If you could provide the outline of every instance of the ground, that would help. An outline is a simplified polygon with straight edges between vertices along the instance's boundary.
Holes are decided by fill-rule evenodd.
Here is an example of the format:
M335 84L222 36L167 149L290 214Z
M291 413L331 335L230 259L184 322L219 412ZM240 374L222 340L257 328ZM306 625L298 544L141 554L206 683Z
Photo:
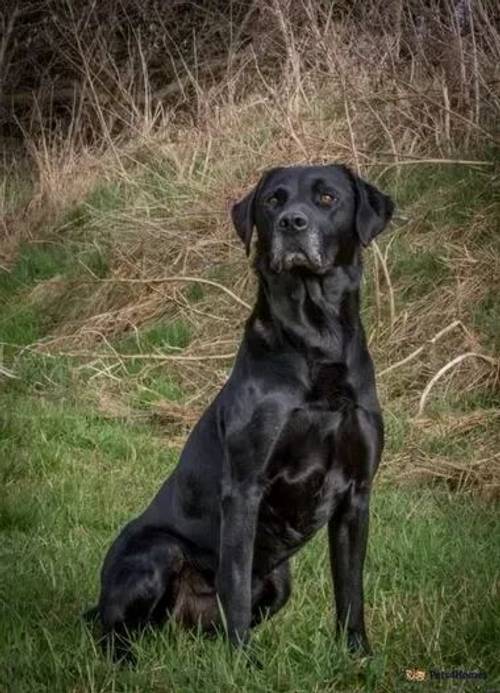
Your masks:
M111 218L124 219L132 212L122 184L98 182L77 205L70 201L33 236L20 241L0 279L0 322L4 369L1 394L0 467L4 491L0 500L0 609L0 690L11 691L391 691L420 686L405 680L406 669L479 672L487 677L479 682L432 681L428 690L494 690L500 686L498 584L500 569L500 518L494 507L498 491L498 397L493 364L472 358L433 387L419 417L416 412L425 383L455 355L474 351L492 358L498 348L498 233L495 226L496 200L483 168L432 166L380 182L397 200L400 219L381 245L392 283L395 315L391 317L387 291L377 286L373 255L367 255L367 280L364 287L364 316L376 361L388 433L386 454L375 488L366 576L367 623L375 655L368 659L353 659L332 637L334 619L325 535L322 531L293 562L294 596L283 611L256 631L253 643L263 669L249 668L241 658L231 657L222 639L211 641L167 627L159 633L147 633L137 642L138 664L135 669L120 668L104 659L80 616L97 598L99 569L105 550L121 526L144 507L175 464L182 441L201 408L227 375L246 309L221 290L221 284L251 303L254 286L245 277L243 254L225 221L221 232L231 239L231 251L197 275L215 283L180 282L172 304L172 293L122 294L111 279L125 275L116 264L116 251L106 225ZM138 305L152 307L150 319L116 326L117 315ZM424 349L408 362L384 374L384 370L423 345ZM433 345L428 341L455 320L461 322ZM199 352L217 357L213 360L188 361ZM438 183L440 205L433 204ZM104 337L95 342L93 329Z

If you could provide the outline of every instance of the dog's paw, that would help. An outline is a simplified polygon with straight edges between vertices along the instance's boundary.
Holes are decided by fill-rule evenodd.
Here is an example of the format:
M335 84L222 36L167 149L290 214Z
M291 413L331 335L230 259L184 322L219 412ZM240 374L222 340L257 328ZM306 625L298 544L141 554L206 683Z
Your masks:
M346 642L348 651L352 654L360 656L368 656L372 655L372 651L365 633L356 631L349 631L346 636Z

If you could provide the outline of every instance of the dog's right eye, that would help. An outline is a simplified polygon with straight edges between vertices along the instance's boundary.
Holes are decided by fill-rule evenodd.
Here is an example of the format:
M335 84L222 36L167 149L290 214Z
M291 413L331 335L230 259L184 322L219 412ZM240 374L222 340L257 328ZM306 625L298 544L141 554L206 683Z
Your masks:
M276 195L272 195L272 196L268 198L267 202L269 206L274 207L276 207L279 203L278 197Z

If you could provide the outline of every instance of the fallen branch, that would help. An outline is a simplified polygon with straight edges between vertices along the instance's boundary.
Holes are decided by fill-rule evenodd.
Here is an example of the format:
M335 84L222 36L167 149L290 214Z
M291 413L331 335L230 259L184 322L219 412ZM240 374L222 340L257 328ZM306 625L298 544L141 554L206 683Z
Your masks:
M424 410L427 399L431 390L438 380L456 365L468 358L476 358L498 367L500 363L498 359L476 352L467 352L456 357L442 367L431 379L426 386L421 396L417 414L417 418L421 416Z

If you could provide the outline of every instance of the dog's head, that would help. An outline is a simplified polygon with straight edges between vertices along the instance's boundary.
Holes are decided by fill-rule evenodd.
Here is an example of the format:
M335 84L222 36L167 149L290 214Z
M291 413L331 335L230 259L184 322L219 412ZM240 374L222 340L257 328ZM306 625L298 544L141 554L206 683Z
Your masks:
M321 275L337 264L349 264L360 244L366 247L373 238L383 230L391 218L394 206L392 200L377 189L354 174L347 167L340 165L322 166L302 166L273 169L264 174L254 189L232 208L232 219L237 232L249 253L253 231L257 229L259 253L266 256L271 270L278 273L300 267Z

